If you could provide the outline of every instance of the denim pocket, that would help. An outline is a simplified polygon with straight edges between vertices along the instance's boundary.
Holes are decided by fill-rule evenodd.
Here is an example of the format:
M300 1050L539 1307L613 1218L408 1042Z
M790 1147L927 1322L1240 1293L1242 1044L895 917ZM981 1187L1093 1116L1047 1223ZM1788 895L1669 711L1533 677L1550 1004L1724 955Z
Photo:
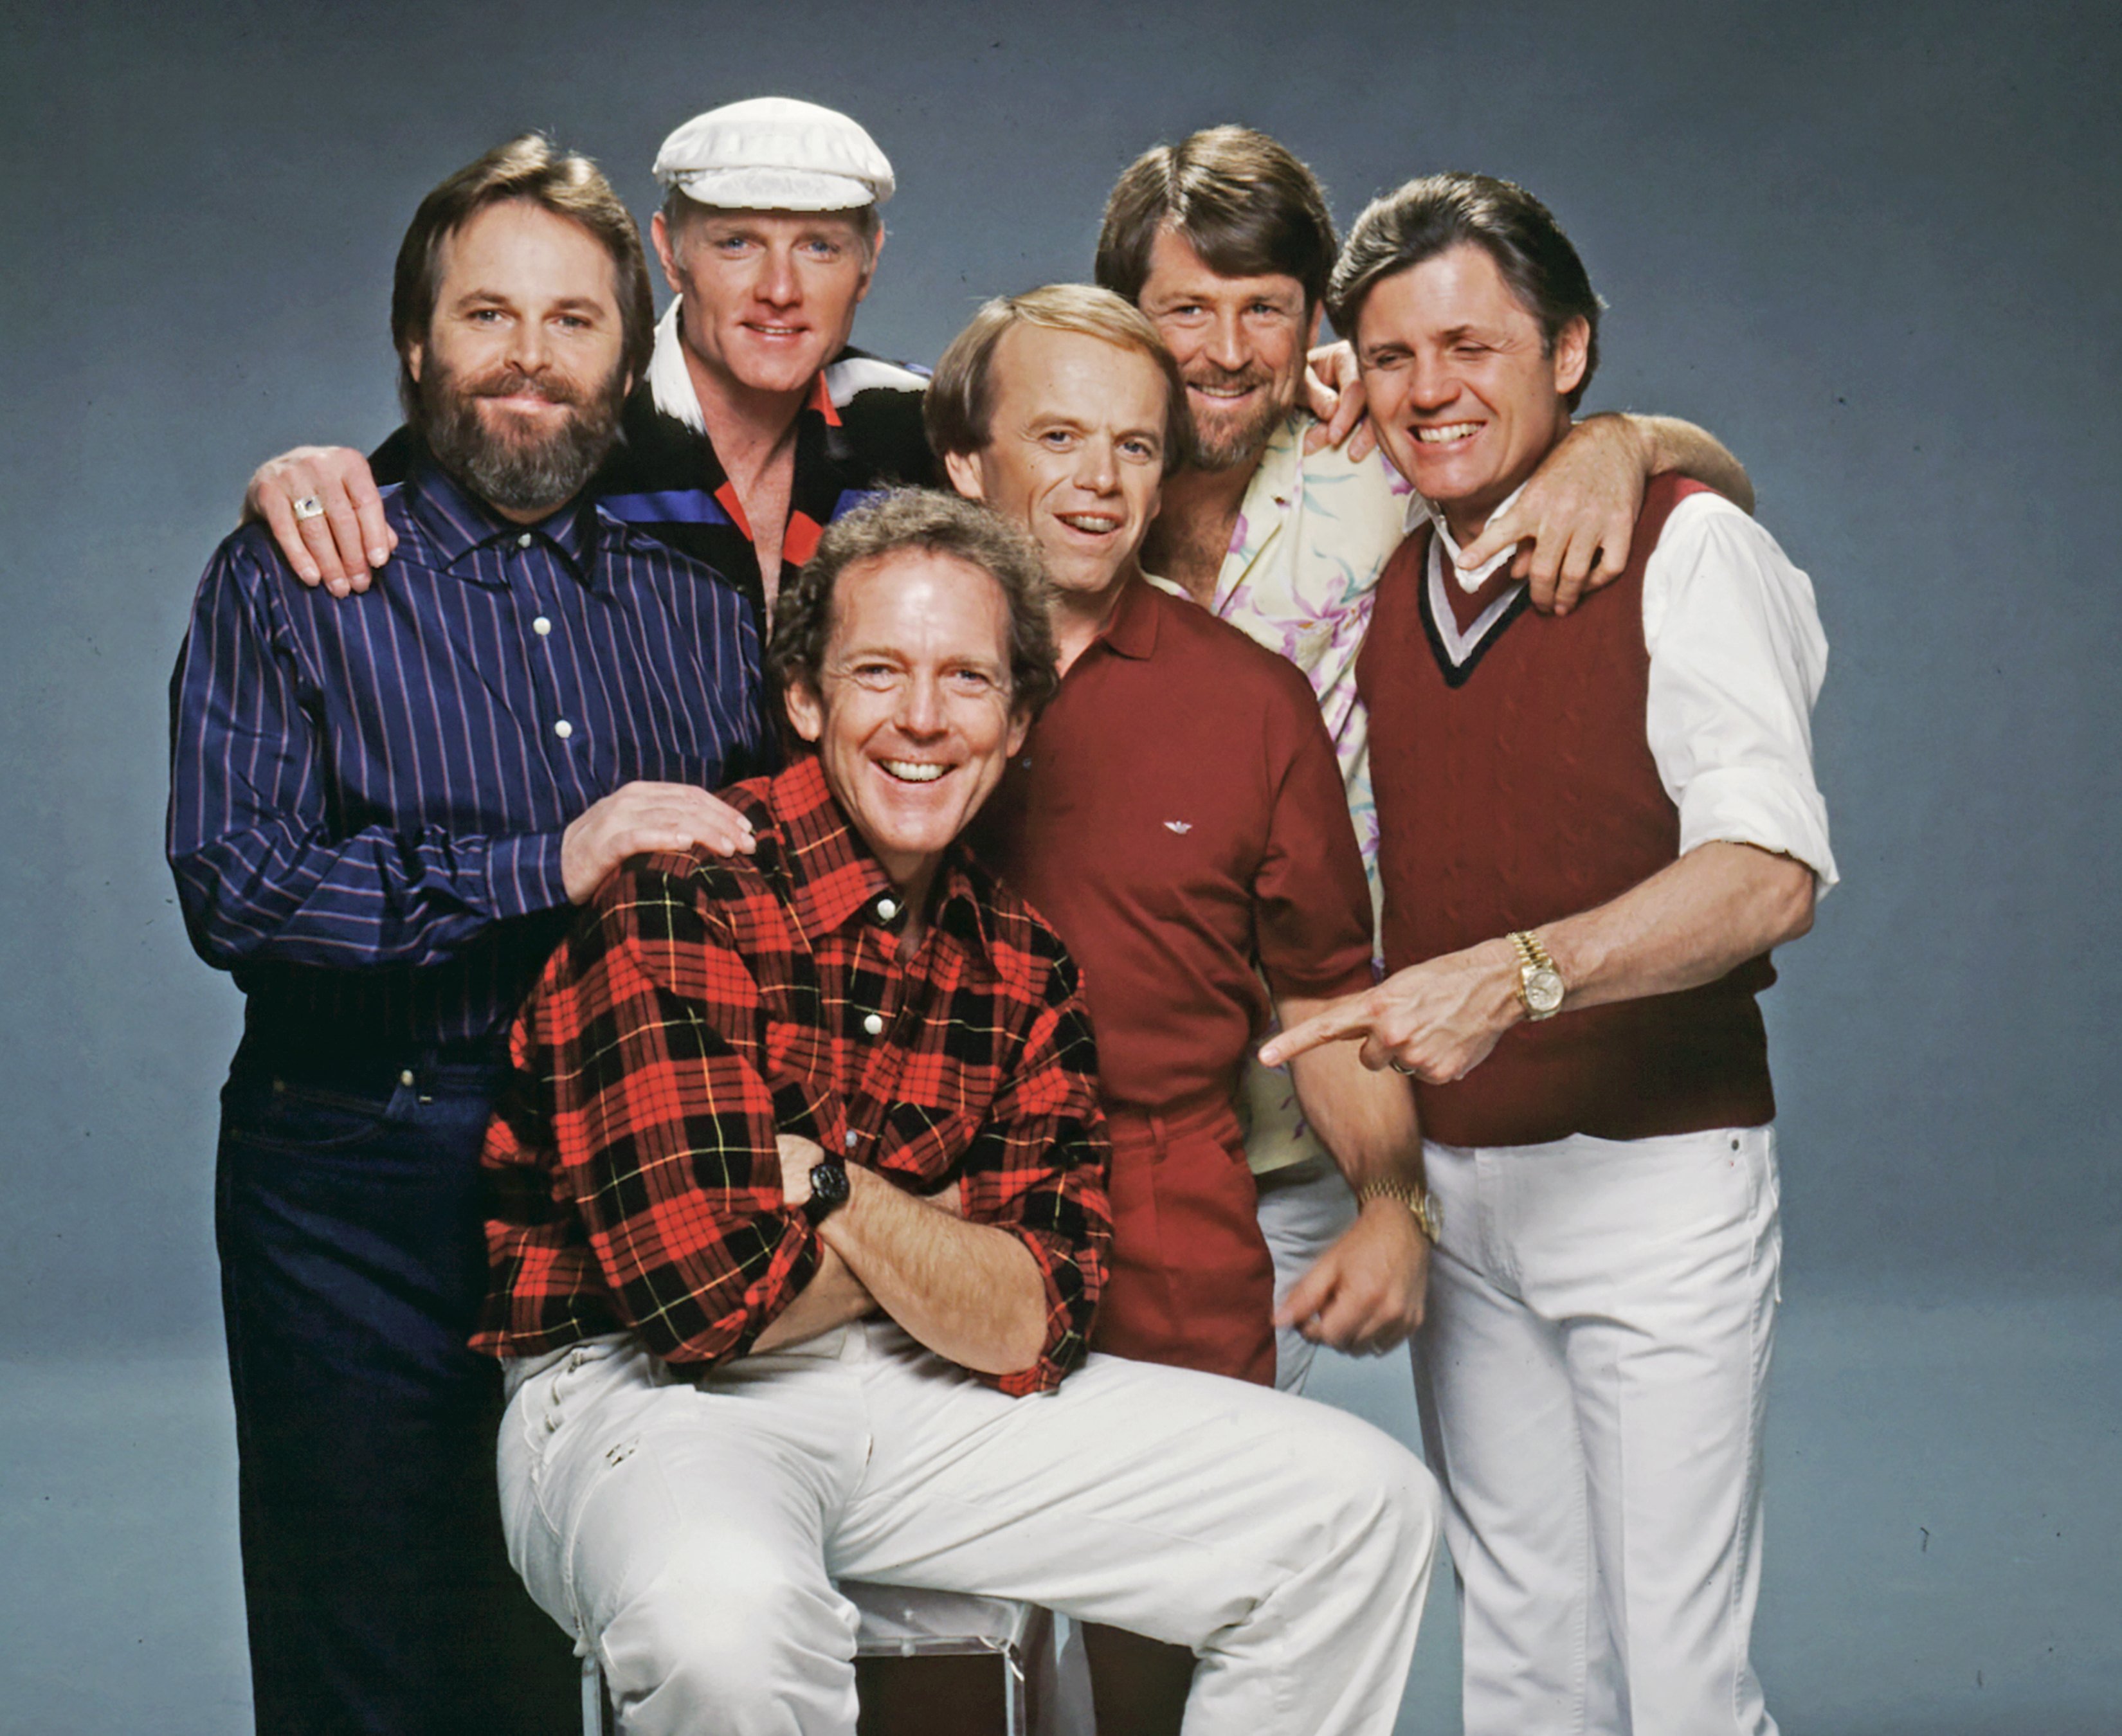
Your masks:
M262 1075L231 1079L223 1091L223 1136L254 1147L311 1153L351 1150L375 1136L390 1123L395 1094L353 1092Z

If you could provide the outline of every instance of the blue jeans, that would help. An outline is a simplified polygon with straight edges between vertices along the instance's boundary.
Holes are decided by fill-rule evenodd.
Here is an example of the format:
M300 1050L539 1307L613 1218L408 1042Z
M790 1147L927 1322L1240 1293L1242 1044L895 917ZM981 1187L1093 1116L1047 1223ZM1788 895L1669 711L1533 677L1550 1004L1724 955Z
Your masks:
M501 1073L494 1062L418 1052L273 1058L247 1039L224 1086L217 1188L217 1231L239 1449L241 1537L256 1719L260 1736L526 1736L571 1727L575 1668L565 1639L534 1608L507 1566L500 1533L493 1453L500 1399L496 1367L465 1348L486 1284L478 1154Z

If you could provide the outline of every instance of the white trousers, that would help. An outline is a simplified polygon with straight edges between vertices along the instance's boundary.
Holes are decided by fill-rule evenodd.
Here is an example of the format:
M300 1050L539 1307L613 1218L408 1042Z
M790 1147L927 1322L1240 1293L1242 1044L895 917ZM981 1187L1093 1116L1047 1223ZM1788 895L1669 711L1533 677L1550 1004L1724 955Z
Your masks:
M1257 1175L1258 1220L1274 1263L1275 1301L1278 1307L1290 1290L1355 1220L1356 1203L1349 1187L1330 1157L1320 1155ZM1292 1327L1277 1331L1277 1387L1285 1392L1302 1393L1318 1346Z
M855 1729L854 1611L833 1584L839 1577L1012 1597L1194 1649L1200 1657L1183 1726L1187 1736L1390 1732L1405 1682L1436 1549L1437 1492L1419 1460L1369 1425L1325 1407L1218 1377L1095 1355L1054 1393L1012 1400L922 1349L894 1325L862 1323L788 1351L681 1375L628 1337L598 1340L517 1370L498 1449L502 1511L511 1553L535 1599L599 1657L628 1736L819 1736Z
M1466 1736L1775 1736L1748 1653L1759 1580L1760 1436L1781 1253L1774 1131L1761 1127L1615 1143L1580 1136L1540 1146L1425 1149L1428 1183L1443 1218L1414 1368L1428 1458L1445 1486L1447 1534L1461 1582Z

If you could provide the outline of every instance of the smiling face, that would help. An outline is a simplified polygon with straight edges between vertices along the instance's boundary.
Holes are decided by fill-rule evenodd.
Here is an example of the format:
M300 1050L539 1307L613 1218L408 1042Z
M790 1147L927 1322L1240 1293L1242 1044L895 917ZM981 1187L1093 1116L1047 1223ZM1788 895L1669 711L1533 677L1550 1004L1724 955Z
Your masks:
M1185 383L1194 430L1187 461L1199 468L1219 471L1255 461L1295 404L1317 315L1307 315L1304 286L1293 276L1224 277L1212 270L1184 236L1168 226L1157 234L1138 303L1174 355Z
M1581 317L1567 322L1548 353L1539 321L1516 297L1486 249L1463 243L1376 282L1365 295L1357 320L1356 348L1373 422L1391 461L1422 494L1443 508L1455 536L1463 542L1479 534L1490 512L1526 479L1570 426L1567 395L1584 376L1589 328Z
M1082 333L1025 324L1014 324L998 338L989 364L993 402L986 445L977 452L946 454L945 464L955 488L1026 525L1040 548L1049 580L1057 590L1088 599L1114 592L1136 571L1135 556L1157 508L1164 464L1168 391L1163 371L1147 354Z
M807 390L818 372L848 342L858 306L868 292L882 235L867 243L857 218L850 213L727 211L703 207L687 214L675 231L660 212L651 230L667 280L683 299L682 332L689 361L723 390L789 394Z
M1030 718L1011 695L1008 611L999 583L987 572L959 558L909 547L848 567L834 585L830 628L816 682L792 681L785 704L797 734L817 747L826 781L842 808L888 874L918 908L941 856L999 782L1007 758L1021 749Z
M423 336L405 346L406 370L417 383L422 432L442 464L508 517L526 523L564 504L587 481L610 444L629 381L622 371L624 335L612 260L601 243L581 225L525 200L513 198L483 207L442 242L436 301Z

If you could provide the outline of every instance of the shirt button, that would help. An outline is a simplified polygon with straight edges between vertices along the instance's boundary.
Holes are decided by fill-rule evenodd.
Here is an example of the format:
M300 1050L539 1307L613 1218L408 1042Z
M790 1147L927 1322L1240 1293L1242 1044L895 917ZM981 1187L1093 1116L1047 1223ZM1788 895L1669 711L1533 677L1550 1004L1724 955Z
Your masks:
M850 1129L844 1134L844 1146L847 1150L853 1150L857 1147L859 1142L859 1135L857 1131Z
M534 540L532 534L526 531L521 534L517 540L519 548L527 548L530 547Z
M880 1035L884 1029L885 1022L880 1014L872 1013L864 1017L862 1027L867 1035L873 1037Z
M900 908L895 900L888 896L880 898L876 908L878 919L888 922L894 918Z
M415 1085L415 1076L413 1070L407 1068L401 1071L399 1078L400 1085L409 1088Z
M564 718L556 721L554 726L554 734L561 740L569 739L573 732L572 723Z
M534 632L541 637L549 635L552 629L552 624L548 618L540 615L534 619L532 625Z

